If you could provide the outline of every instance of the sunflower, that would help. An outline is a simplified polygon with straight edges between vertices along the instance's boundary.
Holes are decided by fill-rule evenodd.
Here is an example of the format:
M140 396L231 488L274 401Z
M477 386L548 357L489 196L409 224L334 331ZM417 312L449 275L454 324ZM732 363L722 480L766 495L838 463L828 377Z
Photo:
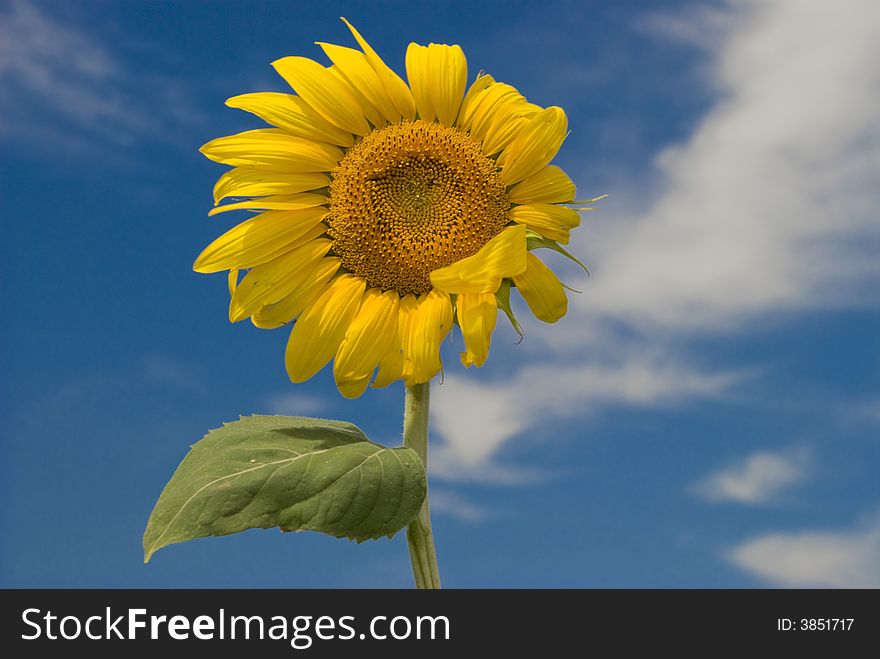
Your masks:
M327 67L305 57L284 57L272 65L296 93L247 93L229 99L226 105L252 113L272 126L212 140L200 149L207 158L234 168L222 175L214 189L215 207L209 215L240 209L260 212L217 238L198 257L193 268L201 274L229 270L230 322L248 318L260 329L293 324L284 359L292 382L307 381L333 359L333 374L340 392L347 397L359 397L370 383L379 388L401 379L409 386L426 382L441 370L440 345L455 323L459 326L464 340L463 365L483 366L500 308L520 331L510 308L510 290L515 287L538 319L552 324L567 312L567 298L561 281L531 250L541 247L562 251L579 219L573 182L560 168L550 164L567 135L567 117L562 109L531 104L515 88L481 73L467 89L467 60L459 45L410 44L405 55L408 86L376 53L353 26L344 19L361 49L318 43L333 65ZM230 196L244 200L218 205Z

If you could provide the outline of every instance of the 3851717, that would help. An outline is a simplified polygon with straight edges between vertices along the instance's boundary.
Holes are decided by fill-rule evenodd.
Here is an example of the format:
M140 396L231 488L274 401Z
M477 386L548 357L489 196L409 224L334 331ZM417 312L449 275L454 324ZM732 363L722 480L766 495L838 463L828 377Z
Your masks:
M855 618L777 618L777 631L848 631L852 630Z

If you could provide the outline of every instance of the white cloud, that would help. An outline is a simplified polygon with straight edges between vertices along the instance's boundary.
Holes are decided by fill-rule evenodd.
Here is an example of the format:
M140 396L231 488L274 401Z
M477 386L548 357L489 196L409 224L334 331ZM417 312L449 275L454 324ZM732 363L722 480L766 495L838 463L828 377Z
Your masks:
M876 588L880 587L880 523L875 523L865 528L837 531L807 531L796 533L773 533L761 536L740 544L729 553L728 559L738 567L774 585L788 587Z
M267 396L262 407L267 411L262 413L282 415L305 416L313 415L326 410L327 405L324 399L306 394L290 393L280 393Z
M478 523L487 518L489 513L486 509L466 499L459 494L449 490L432 488L430 494L430 506L432 514L445 515L469 523Z
M687 14L658 13L645 15L638 20L637 26L650 35L711 51L717 48L719 40L726 38L732 28L735 15L716 7L693 6L688 8Z
M149 355L143 359L144 372L147 378L163 385L168 385L178 389L198 394L205 394L208 390L206 384L186 365L172 358L161 355Z
M707 84L717 99L684 141L658 154L655 180L634 182L631 188L617 191L573 238L573 252L585 256L594 275L571 300L569 316L551 329L531 322L516 358L544 364L527 366L501 382L486 382L471 375L446 375L449 386L436 388L436 426L445 442L439 449L439 471L452 476L486 470L508 441L558 415L584 416L614 404L657 406L720 395L739 380L742 368L694 363L685 346L697 336L751 331L784 314L875 304L880 275L880 223L875 210L880 206L880 75L880 40L876 36L880 5L872 0L829 3L824 0L730 0L721 11L690 11L685 17L648 19L643 24L661 36L699 45ZM625 213L619 199L646 210ZM659 191L647 204L643 190ZM507 356L495 346L494 360Z
M721 23L731 28L710 55L710 84L717 88L718 100L698 124L689 139L665 150L656 160L663 190L645 213L622 222L600 219L579 237L581 253L590 253L595 272L575 313L594 322L610 319L623 320L643 329L704 330L740 326L759 314L781 310L856 304L880 273L876 252L880 236L876 213L880 192L875 184L880 168L880 68L870 65L880 59L880 47L875 28L880 22L880 5L870 0L854 0L832 4L819 0L780 0L776 2L730 2L732 18L725 22L699 11L691 21L694 33L713 34Z
M872 425L880 425L880 397L861 401L848 401L842 407L842 415L847 421Z
M783 493L787 489L804 481L809 474L809 453L805 448L791 451L775 453L763 451L754 453L743 460L722 470L710 474L694 486L694 490L698 495L711 501L721 502L728 501L749 504L757 504L766 503Z
M540 427L549 418L582 417L611 405L650 407L675 404L690 400L718 397L746 374L740 373L706 373L683 362L633 350L623 361L604 363L595 361L575 363L569 366L552 365L524 367L514 378L492 383L479 383L458 375L448 375L443 385L434 388L432 399L434 427L443 440L431 450L431 471L445 478L516 481L531 474L494 464L493 459L500 447L512 437L530 431L540 437Z

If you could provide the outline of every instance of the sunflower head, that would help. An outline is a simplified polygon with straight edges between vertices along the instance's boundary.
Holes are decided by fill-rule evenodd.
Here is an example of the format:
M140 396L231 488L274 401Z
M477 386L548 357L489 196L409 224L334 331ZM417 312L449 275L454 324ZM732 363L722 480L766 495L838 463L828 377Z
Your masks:
M467 62L460 46L410 44L405 55L408 84L388 67L351 24L345 21L361 49L318 43L332 63L329 67L304 57L285 57L272 64L296 94L252 93L229 98L227 105L251 112L272 126L216 139L200 149L210 159L233 167L215 185L213 214L241 208L259 212L213 241L196 260L194 270L207 273L229 270L230 321L249 319L260 329L293 324L286 350L286 369L294 383L309 379L330 361L341 394L357 398L370 383L379 388L401 379L409 385L426 382L441 370L440 344L456 323L464 339L463 365L484 364L500 307L513 321L508 294L515 287L538 319L552 324L567 312L567 300L562 283L531 250L545 246L564 253L570 230L579 225L574 184L560 168L550 164L567 134L567 118L561 107L542 108L527 101L515 88L481 73L467 89ZM240 200L219 205L227 197Z

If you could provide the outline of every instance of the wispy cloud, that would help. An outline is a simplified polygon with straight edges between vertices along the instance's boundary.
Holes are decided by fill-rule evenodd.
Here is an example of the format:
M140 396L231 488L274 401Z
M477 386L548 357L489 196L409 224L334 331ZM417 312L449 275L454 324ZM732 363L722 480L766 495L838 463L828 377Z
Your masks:
M481 522L489 516L489 510L468 500L460 494L450 490L432 488L430 495L430 505L433 513L448 516L464 522L473 523Z
M432 470L440 476L452 479L516 480L528 475L510 467L505 468L493 462L497 452L511 438L529 431L540 435L539 428L550 418L564 419L598 413L609 406L650 407L674 405L687 401L720 397L746 373L708 373L679 360L634 350L619 361L605 363L597 361L581 362L566 366L558 364L526 367L513 378L495 382L475 382L461 376L448 375L443 386L436 387L433 397L435 428L443 440L432 452Z
M22 0L15 0L0 12L0 79L4 109L4 136L44 144L51 143L56 150L89 143L95 140L120 147L131 146L146 139L159 140L202 119L195 107L182 80L171 74L163 75L151 60L152 68L144 68L133 55L110 47L95 30L52 15L51 4L42 8Z
M733 28L737 15L716 6L691 6L686 13L655 13L642 16L637 20L636 26L643 32L666 41L672 41L710 51L716 50L719 40L725 39Z
M771 533L746 541L729 552L728 557L733 564L771 584L786 587L880 588L880 521L868 525L851 529L831 531L806 531L794 533Z
M205 394L208 390L206 383L200 378L185 364L177 360L164 355L149 355L143 359L144 374L149 380L178 389L198 394Z
M868 0L853 0L833 6L819 0L782 0L773 3L730 2L729 21L709 20L705 11L677 21L693 24L693 31L711 35L720 23L730 27L708 56L707 85L717 89L717 102L699 122L688 139L661 152L656 159L662 190L647 211L615 223L597 222L588 236L579 236L581 253L591 254L595 274L575 310L579 317L591 321L621 320L643 330L699 331L740 328L758 314L807 308L864 304L864 294L880 275L880 264L875 257L880 232L875 213L880 194L874 182L880 172L880 117L874 110L880 103L880 69L867 64L880 59L880 45L872 28L880 19L880 6Z
M716 100L687 138L658 154L652 179L614 192L617 199L631 199L633 211L613 218L603 211L586 228L573 234L573 251L586 256L594 271L582 294L572 296L570 315L550 330L527 325L527 337L516 358L530 364L501 382L487 382L471 375L447 377L455 386L437 388L437 426L446 443L439 448L444 472L459 474L488 465L508 442L554 417L590 415L611 405L661 406L721 395L742 380L743 366L694 362L687 343L699 336L745 333L768 322L816 309L841 309L876 304L875 290L880 282L880 224L875 220L880 194L875 182L880 176L880 72L880 43L873 28L880 20L880 5L870 0L850 0L832 5L822 0L781 0L771 3L730 0L717 11L643 19L638 29L653 29L658 37L699 45L697 65ZM642 190L657 191L646 204Z
M279 393L266 396L262 407L263 413L284 415L303 416L314 415L327 410L327 402L319 397L306 394L290 393Z
M734 502L746 504L761 504L770 502L783 493L787 489L805 481L809 474L810 466L809 452L803 448L776 453L764 451L757 452L740 461L721 470L710 474L693 487L694 492L705 499L716 502Z
M880 426L880 397L871 399L858 401L847 401L842 407L841 415L845 417L847 421L851 422L867 424L874 426Z

